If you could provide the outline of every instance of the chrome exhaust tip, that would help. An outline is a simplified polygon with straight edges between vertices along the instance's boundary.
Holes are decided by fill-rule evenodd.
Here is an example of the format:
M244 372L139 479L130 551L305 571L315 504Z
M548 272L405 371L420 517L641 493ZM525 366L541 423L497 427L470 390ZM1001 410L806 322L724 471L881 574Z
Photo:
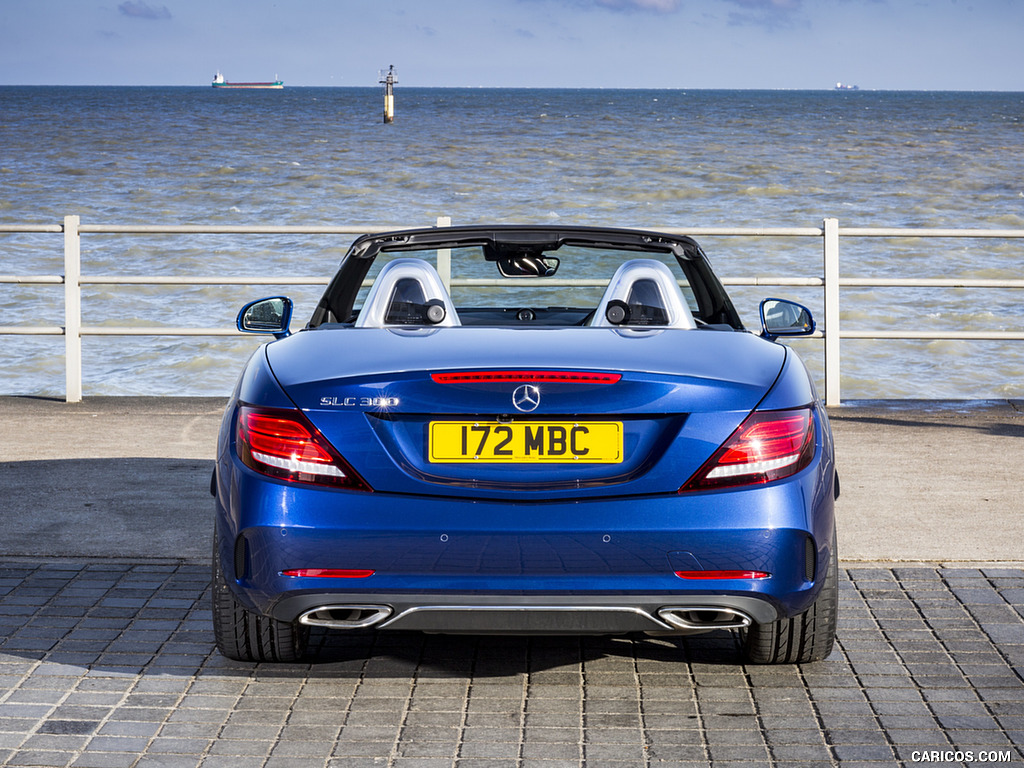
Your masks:
M298 621L302 625L341 629L357 629L371 627L386 619L393 612L390 606L363 605L327 605L308 610L299 616Z
M750 616L738 610L725 607L707 606L677 607L663 607L658 611L658 615L664 622L677 629L692 630L738 629L750 626L753 622Z

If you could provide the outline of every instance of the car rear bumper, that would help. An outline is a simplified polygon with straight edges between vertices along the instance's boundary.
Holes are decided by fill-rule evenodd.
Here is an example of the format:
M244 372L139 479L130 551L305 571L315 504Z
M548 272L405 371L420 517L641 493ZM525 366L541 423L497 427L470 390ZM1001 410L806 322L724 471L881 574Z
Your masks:
M741 628L753 622L764 623L778 619L778 612L769 600L749 596L725 595L694 595L679 601L668 595L570 596L530 596L359 594L346 594L344 603L339 602L337 594L295 594L275 604L271 614L279 620L340 629L364 629L412 630L444 633L557 634L608 634L634 632L673 633L699 632L719 628Z
M750 621L765 623L806 610L818 594L830 557L834 523L831 484L823 484L813 468L785 481L738 491L532 504L415 497L323 490L265 480L242 468L228 509L219 509L221 560L230 587L247 608L280 619L332 626L453 632L603 633L684 631L689 611L722 609L710 624ZM367 578L323 578L286 576L284 571L299 568L361 569L373 574ZM767 578L683 579L676 571L763 571Z

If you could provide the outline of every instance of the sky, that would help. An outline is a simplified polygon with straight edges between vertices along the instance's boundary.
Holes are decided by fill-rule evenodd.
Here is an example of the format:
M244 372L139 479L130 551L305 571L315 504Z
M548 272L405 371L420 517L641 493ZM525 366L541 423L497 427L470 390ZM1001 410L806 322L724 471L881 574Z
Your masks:
M823 89L841 82L872 90L981 90L1024 91L1024 0L0 0L0 85L208 85L218 70L232 81L284 79L286 86L377 86L380 72L393 64L401 87L681 88Z

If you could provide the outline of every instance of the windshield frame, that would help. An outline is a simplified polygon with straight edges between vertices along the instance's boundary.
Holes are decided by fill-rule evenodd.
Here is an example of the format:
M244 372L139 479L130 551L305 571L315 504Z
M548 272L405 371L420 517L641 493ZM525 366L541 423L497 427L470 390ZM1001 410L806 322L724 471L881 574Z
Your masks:
M621 251L630 258L630 254L671 254L689 285L696 303L693 314L700 326L729 327L736 330L744 330L742 323L723 285L714 274L706 256L696 241L687 236L640 230L609 228L508 225L499 226L444 227L406 230L364 235L353 242L313 313L307 328L316 328L325 324L345 324L355 322L357 296L375 260L381 254L411 254L416 251L481 247L485 260L492 261L512 250L537 254L556 255L559 248L566 246ZM506 277L511 281L532 281L533 277ZM556 279L576 276L560 275Z

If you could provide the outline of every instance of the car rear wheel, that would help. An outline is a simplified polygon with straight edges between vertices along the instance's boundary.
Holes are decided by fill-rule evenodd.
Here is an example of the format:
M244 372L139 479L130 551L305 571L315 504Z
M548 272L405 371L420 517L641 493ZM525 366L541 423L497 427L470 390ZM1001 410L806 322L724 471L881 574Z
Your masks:
M249 662L297 662L304 653L309 631L307 627L280 621L245 609L230 590L221 564L215 536L213 560L212 609L215 640L220 653L230 659Z
M821 592L810 608L796 616L764 624L755 624L741 633L747 663L755 664L805 663L823 660L831 653L835 640L838 609L838 561L836 541L834 536L830 563Z

